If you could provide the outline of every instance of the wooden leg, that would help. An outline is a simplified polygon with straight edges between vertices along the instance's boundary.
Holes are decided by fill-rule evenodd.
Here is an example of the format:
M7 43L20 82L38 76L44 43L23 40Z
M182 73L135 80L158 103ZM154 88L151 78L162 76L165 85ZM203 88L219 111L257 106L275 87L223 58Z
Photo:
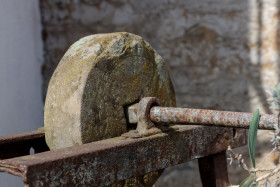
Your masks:
M226 152L224 151L222 152L198 159L199 163L199 167L200 175L203 187L222 187L229 186L229 182L227 168Z

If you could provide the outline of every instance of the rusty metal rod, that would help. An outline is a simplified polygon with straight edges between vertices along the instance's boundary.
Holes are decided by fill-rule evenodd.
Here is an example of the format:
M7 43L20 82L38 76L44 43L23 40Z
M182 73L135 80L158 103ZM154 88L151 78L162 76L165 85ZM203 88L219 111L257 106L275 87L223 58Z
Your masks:
M224 111L209 110L201 109L179 108L167 107L160 107L156 106L151 108L150 113L150 118L153 122L158 123L181 124L197 125L218 126L224 127L243 128L249 128L250 124L253 114L251 113L236 112ZM269 115L265 114L261 115L259 123L259 129L266 129L270 130L275 129L274 124L278 124L278 119L277 115Z
M150 109L149 116L152 122L162 124L160 123L175 124L197 125L214 126L226 127L239 128L249 128L250 124L253 114L251 113L238 112L224 111L211 110L201 109L183 108L167 107L155 106ZM265 114L260 116L259 129L264 129L271 130L275 129L274 125L278 123L278 115L271 115ZM126 110L128 118L128 122L132 124L137 124L137 104L128 107L128 109Z

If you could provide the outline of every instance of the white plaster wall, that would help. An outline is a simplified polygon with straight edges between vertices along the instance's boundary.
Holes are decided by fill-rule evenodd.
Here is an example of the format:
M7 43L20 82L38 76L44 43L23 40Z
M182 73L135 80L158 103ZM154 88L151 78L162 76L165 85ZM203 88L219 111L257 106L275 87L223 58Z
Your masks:
M39 6L39 2L36 0L0 0L0 136L34 130L43 125L43 106L41 90L42 79L41 75L42 53L41 28ZM0 173L0 186L3 187L7 186L11 187L16 186L24 186L20 178L6 174Z

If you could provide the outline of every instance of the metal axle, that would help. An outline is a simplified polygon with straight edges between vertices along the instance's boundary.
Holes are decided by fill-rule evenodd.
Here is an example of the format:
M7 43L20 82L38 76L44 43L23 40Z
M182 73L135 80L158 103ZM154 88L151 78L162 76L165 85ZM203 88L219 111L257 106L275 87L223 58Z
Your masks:
M167 124L175 124L196 125L215 126L237 128L249 128L250 124L253 114L251 113L238 112L224 111L210 110L202 109L182 108L168 107L154 106L150 108L148 117L153 123L160 124L166 123ZM278 115L271 115L265 114L261 115L259 123L259 129L264 129L271 130L275 129L274 125L278 123ZM132 124L137 124L138 118L137 111L138 103L128 107L126 113L127 111L128 122Z

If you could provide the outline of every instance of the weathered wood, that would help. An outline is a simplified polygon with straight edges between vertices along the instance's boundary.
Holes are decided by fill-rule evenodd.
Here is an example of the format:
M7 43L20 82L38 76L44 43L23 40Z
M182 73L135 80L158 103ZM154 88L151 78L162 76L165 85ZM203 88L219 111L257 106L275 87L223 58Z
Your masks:
M229 185L228 173L227 168L226 154L225 151L223 151L218 153L201 158L198 159L199 163L199 168L201 180L204 187L224 187Z

